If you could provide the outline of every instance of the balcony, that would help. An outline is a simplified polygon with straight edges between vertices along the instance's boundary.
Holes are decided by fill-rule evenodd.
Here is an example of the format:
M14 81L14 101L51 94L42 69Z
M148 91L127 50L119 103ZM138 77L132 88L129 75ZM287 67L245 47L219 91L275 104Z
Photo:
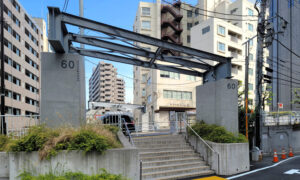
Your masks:
M228 30L228 34L230 38L231 41L236 43L240 43L242 39L242 35L230 30Z

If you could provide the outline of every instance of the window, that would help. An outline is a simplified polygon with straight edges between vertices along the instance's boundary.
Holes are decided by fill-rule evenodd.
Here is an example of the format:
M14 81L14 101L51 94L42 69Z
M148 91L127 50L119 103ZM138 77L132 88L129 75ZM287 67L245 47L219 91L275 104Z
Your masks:
M254 15L254 11L252 9L248 8L247 7L248 14L249 16L253 16Z
M251 75L253 75L253 69L251 68L249 68L248 74Z
M253 24L248 23L248 30L253 32Z
M150 76L147 81L147 85L151 85L152 81Z
M150 94L147 98L147 102L150 103L152 102L152 96Z
M190 30L192 28L193 24L191 23L187 23L187 30Z
M253 84L249 83L248 85L248 89L251 90L253 90Z
M146 81L147 74L142 74L142 83L145 83Z
M249 53L249 60L252 61L253 61L253 54L251 53Z
M36 64L38 63L36 63L32 60L26 55L25 56L25 61L33 67L38 70L39 69L39 65Z
M231 10L230 13L230 14L234 14L238 9L239 8L235 8Z
M142 29L151 29L151 26L150 21L142 21Z
M210 31L210 26L208 26L204 28L202 30L202 35Z
M142 90L142 95L143 97L146 96L146 91L144 87Z
M179 79L180 79L180 77L179 73L170 72L166 71L160 71L160 77L164 78Z
M145 16L150 16L150 8L148 7L142 7L142 15Z
M8 90L5 90L5 96L11 98L12 96L12 91Z
M220 42L218 42L218 51L226 52L225 51L225 44Z
M224 36L225 36L225 27L218 25L218 34Z
M187 35L187 43L190 43L191 41L191 39L190 35Z
M21 101L21 95L17 93L13 92L13 99L19 101Z
M167 90L163 90L163 97L167 99L185 100L191 100L192 98L192 92L178 91Z
M196 20L195 25L198 25L199 23L199 21L197 21Z
M253 40L252 38L249 42L249 45L252 46L253 46Z
M187 80L192 81L196 81L196 77L195 76L187 75Z
M195 13L196 18L198 15L199 17L199 8L196 8Z
M187 12L187 17L192 17L192 12L193 11L189 10Z

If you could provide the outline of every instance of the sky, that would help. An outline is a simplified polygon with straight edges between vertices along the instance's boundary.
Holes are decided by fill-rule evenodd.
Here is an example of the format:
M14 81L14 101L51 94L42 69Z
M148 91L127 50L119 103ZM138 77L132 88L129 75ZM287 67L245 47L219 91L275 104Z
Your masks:
M138 4L140 0L84 0L84 17L87 18L104 23L128 30L132 30ZM48 6L58 7L62 10L65 0L18 0L24 8L32 17L44 18L47 23ZM130 65L106 61L113 64L118 70L118 76L125 80L125 102L133 103L133 67ZM92 73L92 70L96 65L89 62L90 61L96 63L101 60L97 59L86 57L87 61L85 61L85 69L86 91L86 101L88 101L88 81ZM69 0L68 6L66 12L75 15L79 15L79 0ZM186 0L183 1L196 6L197 0ZM155 0L142 0L145 2L155 2ZM87 30L86 33L90 33Z

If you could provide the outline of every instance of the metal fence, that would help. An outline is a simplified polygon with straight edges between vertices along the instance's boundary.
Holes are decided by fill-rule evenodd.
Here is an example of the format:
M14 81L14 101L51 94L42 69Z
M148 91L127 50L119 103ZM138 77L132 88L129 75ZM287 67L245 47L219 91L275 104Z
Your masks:
M41 124L40 123L40 116L38 115L0 115L1 121L2 123L3 121L4 119L6 123L6 129L7 135L14 137L20 137L24 135L28 132L29 127L37 125ZM3 129L3 124L1 126Z
M300 123L300 112L288 112L284 113L272 112L266 112L262 114L263 118L264 126L274 126L291 125L299 125Z

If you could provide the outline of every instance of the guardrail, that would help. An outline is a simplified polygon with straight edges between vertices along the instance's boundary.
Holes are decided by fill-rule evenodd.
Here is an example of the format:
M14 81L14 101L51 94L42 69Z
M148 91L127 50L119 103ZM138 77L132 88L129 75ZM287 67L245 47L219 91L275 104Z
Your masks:
M267 113L263 113L263 122L264 126L273 126L290 125L299 125L300 123L300 114L298 113L291 113L293 112L286 114L281 114L276 112L270 113L271 112Z

